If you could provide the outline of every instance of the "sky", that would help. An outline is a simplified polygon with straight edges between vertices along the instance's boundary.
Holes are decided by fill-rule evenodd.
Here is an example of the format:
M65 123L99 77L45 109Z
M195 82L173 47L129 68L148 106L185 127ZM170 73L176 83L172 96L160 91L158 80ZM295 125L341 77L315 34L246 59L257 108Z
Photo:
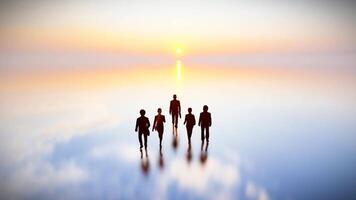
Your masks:
M356 4L346 1L297 1L285 1L273 0L260 2L256 1L154 1L147 2L129 1L1 1L0 32L1 52L18 51L54 51L95 52L121 54L169 55L178 47L182 48L187 55L204 54L252 53L269 52L348 52L355 49L356 40L354 36L356 32L354 9Z
M14 76L46 73L41 77L47 77L49 72L56 75L66 71L77 75L83 69L92 70L88 74L104 74L113 69L154 68L175 68L176 63L181 63L182 69L204 66L206 71L208 66L215 68L228 67L236 68L247 67L312 68L325 69L331 66L338 70L354 71L356 51L356 32L354 8L356 4L350 1L286 1L272 0L260 2L254 1L165 1L49 1L38 0L34 1L0 1L0 76L2 80Z

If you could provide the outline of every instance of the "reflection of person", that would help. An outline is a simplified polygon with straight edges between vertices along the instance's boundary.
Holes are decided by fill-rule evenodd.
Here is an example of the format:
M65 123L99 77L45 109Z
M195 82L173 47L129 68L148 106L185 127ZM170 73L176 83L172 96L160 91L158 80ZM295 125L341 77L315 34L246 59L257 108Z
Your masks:
M172 115L172 121L173 125L177 128L178 120L178 114L180 118L181 116L181 110L180 101L177 100L177 97L174 93L173 98L173 99L170 103L169 113Z
M188 143L191 144L191 139L193 128L196 123L195 116L190 112L192 112L192 108L188 108L188 113L185 117L184 125L185 123L186 125L188 139Z
M164 129L165 117L164 115L161 115L162 109L160 108L158 108L158 115L155 116L153 126L152 131L156 130L158 132L160 143L160 148L162 145L163 133Z
M162 149L162 147L160 147L159 158L159 167L162 171L164 167L164 159Z
M142 149L140 149L141 155L141 169L144 175L148 175L150 166L149 161L148 155L146 150L146 155L144 159Z
M174 150L177 150L178 146L178 132L176 128L173 128L173 135L172 146Z
M145 114L145 110L141 109L140 112L141 117L137 118L135 130L137 132L138 130L138 137L140 145L140 150L143 147L142 142L142 134L144 137L144 141L145 149L147 149L147 136L149 136L149 131L150 123L148 118L144 116Z
M209 143L207 143L205 149L204 148L204 142L202 141L201 145L200 160L201 164L204 165L205 165L206 162L208 157L208 147Z
M192 150L191 145L189 142L188 147L186 158L189 165L192 159Z
M206 138L208 143L209 141L209 128L211 125L212 124L211 119L211 115L208 111L208 106L206 105L204 105L203 110L204 111L200 113L199 122L199 126L201 126L201 139L203 143L205 138L204 133L204 129L206 133Z

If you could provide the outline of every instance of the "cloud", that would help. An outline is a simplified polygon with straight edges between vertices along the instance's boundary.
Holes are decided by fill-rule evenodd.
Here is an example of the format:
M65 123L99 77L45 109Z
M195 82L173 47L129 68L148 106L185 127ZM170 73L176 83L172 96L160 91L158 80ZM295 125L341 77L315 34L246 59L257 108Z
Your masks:
M240 175L238 171L234 165L225 165L216 159L212 158L206 166L201 166L197 163L190 166L186 164L184 160L178 159L180 160L174 160L171 165L170 172L172 180L176 180L181 188L192 189L202 192L208 188L210 182L215 182L213 183L221 185L224 187L229 188L240 182Z
M248 199L255 200L268 200L270 199L268 194L264 188L257 186L254 183L250 181L246 183L245 194Z
M138 145L128 144L115 142L113 143L93 147L89 153L91 157L98 159L106 159L104 158L111 159L116 159L120 161L124 161L130 163L138 162L137 161L139 154L137 146Z
M76 161L68 160L64 160L59 162L53 162L48 159L51 155L55 146L59 143L64 143L75 137L98 132L115 127L119 124L119 117L109 109L109 104L107 104L105 99L81 93L74 94L70 93L62 94L58 93L55 95L46 93L37 95L33 94L16 96L15 100L7 96L1 103L0 107L3 112L0 115L0 139L0 174L2 178L0 185L0 199L20 199L32 197L43 194L48 195L58 194L65 196L64 192L71 197L78 195L80 193L69 194L72 189L89 179L89 174L87 170L81 166ZM8 102L12 102L12 106L6 106ZM21 101L26 98L26 105ZM60 192L61 188L66 190Z
M0 106L4 112L0 116L1 121L0 136L2 139L0 143L0 162L5 165L10 165L21 162L27 159L31 160L35 157L40 157L51 153L55 144L68 141L74 137L83 135L114 127L118 125L120 120L116 113L110 111L109 106L105 99L94 96L82 94L60 94L54 96L43 94L45 95L25 95L20 97L28 99L26 105L20 102L19 96L15 102L10 98L5 100L13 103L12 107L3 102Z
M31 196L44 191L53 191L62 187L73 186L87 180L89 177L89 173L84 169L80 167L73 161L64 163L57 167L54 166L48 162L42 161L36 161L31 163L27 163L16 170L15 169L15 173L11 173L3 177L1 184L1 193L0 197L9 197L22 198Z
M238 167L232 163L228 164L214 157L209 157L207 164L203 166L198 162L187 164L184 159L173 159L169 165L167 171L164 176L161 177L157 187L156 198L169 198L167 193L170 189L168 188L176 183L180 191L184 191L184 193L205 198L206 199L233 199L235 189L240 185L241 179Z
M202 166L200 162L195 162L188 164L184 159L176 158L172 160L165 175L161 177L158 183L159 187L157 187L158 192L156 192L158 198L168 198L167 193L170 189L168 188L173 185L177 185L178 190L186 194L191 194L195 197L200 197L206 199L234 199L246 196L246 198L253 200L269 200L270 196L265 188L257 185L251 181L244 180L241 176L241 170L250 170L250 166L251 162L244 158L242 158L235 152L226 149L222 157L209 156L207 163ZM247 188L240 195L240 188Z

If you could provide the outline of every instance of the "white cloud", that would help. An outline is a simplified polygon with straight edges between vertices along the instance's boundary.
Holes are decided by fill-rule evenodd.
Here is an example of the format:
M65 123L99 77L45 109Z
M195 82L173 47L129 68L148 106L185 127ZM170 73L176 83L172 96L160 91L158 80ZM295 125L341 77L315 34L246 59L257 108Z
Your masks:
M101 159L106 158L115 159L132 163L132 162L136 162L138 157L139 157L139 152L138 147L139 146L131 144L133 145L122 143L114 142L112 143L99 146L93 147L89 153L93 158L97 158Z
M168 165L168 169L164 176L161 177L157 188L157 198L165 198L166 193L168 189L167 187L173 182L177 182L178 186L181 190L194 192L203 197L207 199L232 199L235 188L239 186L241 182L238 166L233 164L234 163L227 164L213 157L209 157L207 163L203 166L198 161L189 164L183 159L175 159ZM215 187L218 186L218 189ZM213 193L210 191L214 191Z
M268 200L270 199L268 194L266 190L263 188L255 185L252 181L248 181L246 185L245 192L245 194L248 199L255 200Z
M2 139L0 143L0 163L7 165L12 165L23 161L27 159L31 160L35 157L40 157L51 153L54 145L59 142L65 142L76 136L79 136L114 127L119 124L119 118L114 112L110 111L109 105L106 100L98 97L85 94L73 94L58 94L59 97L47 94L41 95L26 95L15 98L9 96L0 106L3 112L0 116L0 138ZM27 103L25 104L18 99L26 98ZM5 106L8 104L12 106Z
M248 182L246 186L245 192L246 196L247 197L251 199L255 199L257 196L257 192L258 194L257 188L252 182Z
M54 166L47 162L41 161L36 161L31 163L27 163L16 170L15 172L5 176L2 181L1 186L1 191L2 197L8 197L12 196L17 198L21 198L30 196L39 192L48 191L52 191L62 187L68 187L68 185L75 185L87 180L89 176L88 172L80 167L76 163L72 162L73 161L64 163L58 167L54 167Z
M104 99L81 94L69 94L61 96L46 94L31 94L18 97L14 100L10 98L2 101L0 107L3 112L0 115L0 155L1 173L8 172L3 175L0 185L0 191L1 197L9 197L14 196L15 199L26 197L42 192L50 194L59 189L65 187L71 189L69 186L80 184L89 178L89 173L73 161L62 161L58 164L49 162L45 158L51 154L56 144L65 142L75 137L96 132L117 126L119 122L118 116L108 108L109 106ZM7 101L12 102L11 107L3 103ZM26 105L21 101L26 98Z
M216 183L225 187L231 187L235 184L240 182L240 175L238 171L234 165L225 165L211 157L208 164L204 166L199 165L198 163L193 163L195 164L188 166L184 160L177 159L172 162L170 170L171 178L177 180L181 188L190 188L202 192L209 187L209 183L212 181Z

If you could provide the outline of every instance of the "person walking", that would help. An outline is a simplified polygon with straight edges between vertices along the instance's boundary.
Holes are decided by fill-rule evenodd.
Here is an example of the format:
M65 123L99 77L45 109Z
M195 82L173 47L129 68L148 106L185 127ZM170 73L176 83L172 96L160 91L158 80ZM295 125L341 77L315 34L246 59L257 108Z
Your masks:
M184 124L186 125L188 140L188 144L191 144L191 138L194 125L195 127L196 122L195 117L192 113L192 108L188 108L188 114L185 115L185 119Z
M160 113L162 113L162 109L160 108L158 108L157 112L159 113L155 116L153 126L152 131L156 130L158 132L160 143L160 147L162 147L162 143L164 128L164 123L166 122L165 117L165 116Z
M142 136L144 136L144 144L146 151L147 149L147 136L149 136L149 131L150 123L148 118L146 117L145 116L145 110L141 109L140 111L140 115L141 115L136 121L135 132L138 132L138 137L140 145L140 149L142 149L143 145L142 144Z
M203 107L203 112L200 113L199 122L198 124L201 128L201 139L203 143L206 136L207 143L209 143L209 128L211 127L212 123L211 117L211 113L208 112L208 107L209 106L205 105ZM205 134L204 136L204 132L205 130Z
M172 99L170 103L169 114L173 115L172 116L172 123L175 128L177 128L178 120L178 115L180 119L181 117L181 109L180 102L181 101L177 100L177 96L175 93L173 96L173 101Z

